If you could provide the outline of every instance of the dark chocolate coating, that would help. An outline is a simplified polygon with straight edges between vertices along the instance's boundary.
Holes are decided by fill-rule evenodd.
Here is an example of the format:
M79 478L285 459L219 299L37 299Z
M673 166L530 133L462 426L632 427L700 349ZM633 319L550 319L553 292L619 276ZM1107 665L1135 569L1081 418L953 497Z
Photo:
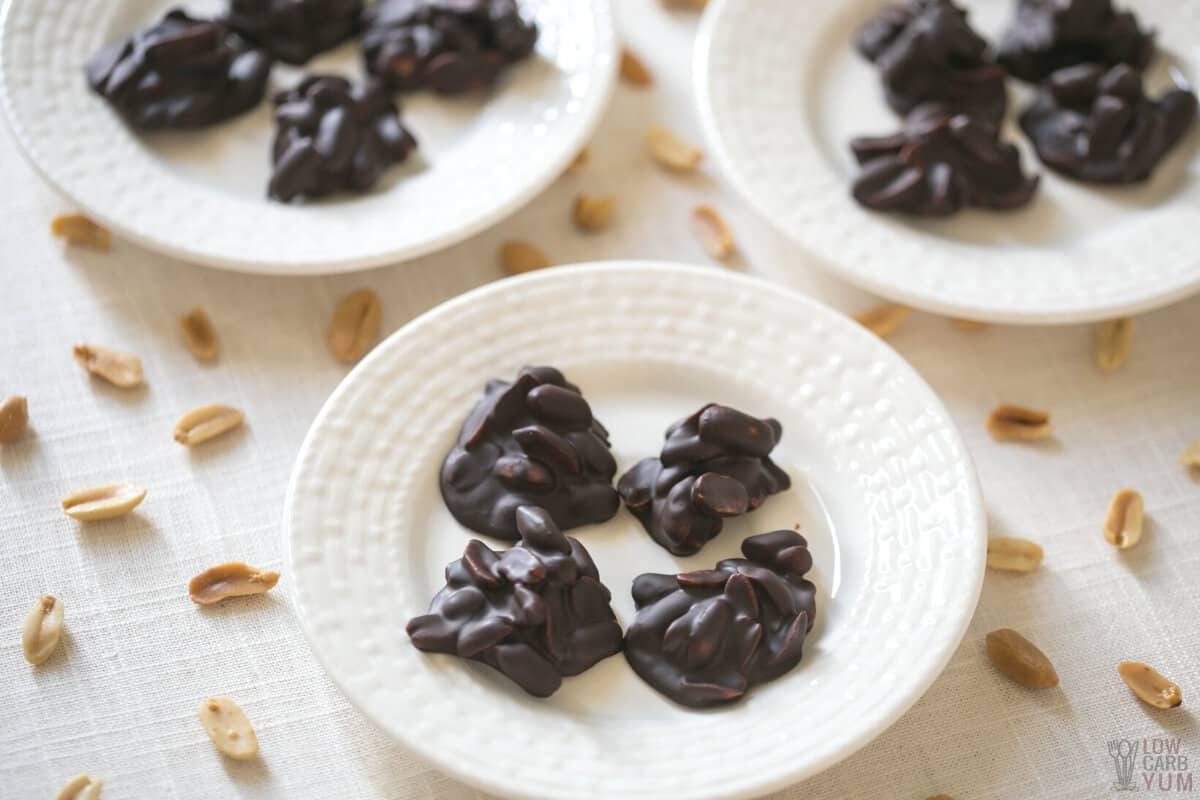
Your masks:
M1035 83L1061 68L1083 63L1094 63L1110 66L1123 63L1141 69L1149 63L1156 50L1153 32L1141 29L1133 13L1126 11L1117 11L1110 0L1017 0L1015 21L1002 37L998 50L998 59L1014 76Z
M607 521L619 510L619 498L611 485L616 469L605 428L596 420L577 387L567 382L559 371L551 367L525 367L512 384L499 380L488 381L482 398L465 421L456 442L443 463L440 482L442 495L453 516L468 529L511 542L519 538L514 512L521 505L536 505L545 508L559 527L565 529Z
M404 161L417 146L415 139L401 122L398 109L385 88L374 79L353 87L344 77L311 74L292 89L278 94L274 99L276 131L273 147L273 172L268 189L270 198L286 202L299 198L317 198L340 191L364 192L373 186L389 166Z
M863 167L853 184L853 195L860 204L876 210L898 212L916 216L948 216L967 206L1005 210L1018 208L1029 202L1038 184L1038 176L1027 177L1022 170L1019 150L1015 146L999 139L997 129L984 121L961 114L952 116L941 108L929 106L916 108L906 121L903 131L890 136L857 138L850 143L856 159Z
M803 577L813 564L805 539L794 531L782 530L746 538L741 547L746 558L719 561L715 569L672 575L647 573L636 577L631 591L638 611L625 636L625 657L637 674L660 693L685 706L703 707L736 701L753 686L779 677L800 663L803 643L815 620L815 586Z
M1101 65L1085 64L1058 70L1043 84L1035 101L1021 115L1020 124L1033 143L1041 161L1053 170L1084 181L1106 183L1130 183L1147 179L1164 156L1179 140L1196 118L1197 98L1193 92L1182 89L1170 90L1155 101L1145 95L1140 74L1124 64L1107 69Z
M99 50L86 65L87 80L92 89L104 97L131 126L140 130L200 128L241 114L259 104L265 93L272 61L268 52L253 47L221 23L192 18L180 9L173 9L157 22Z
M460 656L480 661L503 673L528 693L543 698L558 690L563 676L576 675L621 649L623 635L610 606L611 594L599 581L598 571L581 542L563 535L543 508L523 506L514 513L522 543L499 553L478 540L470 540L461 559L451 562L445 569L446 586L433 597L429 613L412 619L406 629L414 645L421 650Z
M494 83L504 67L532 54L538 34L536 25L522 18L515 0L381 0L364 11L362 40L366 69L394 90L409 91L429 87L442 94L456 94L488 88Z
M222 20L249 40L268 50L278 59L293 64L303 64L317 54L333 48L357 34L363 7L363 0L230 0L228 10Z
M985 40L968 25L967 12L950 0L908 0L904 4L888 6L861 28L857 37L858 50L879 68L888 106L901 115L924 103L937 102L954 112L970 113L998 125L1005 113L1007 102L1004 69L994 63Z
M778 420L756 418L728 407L711 403L669 427L660 457L643 459L621 477L617 487L622 499L653 539L675 555L692 555L721 532L724 517L740 515L759 508L768 496L790 488L790 478L768 457L781 438L782 428Z

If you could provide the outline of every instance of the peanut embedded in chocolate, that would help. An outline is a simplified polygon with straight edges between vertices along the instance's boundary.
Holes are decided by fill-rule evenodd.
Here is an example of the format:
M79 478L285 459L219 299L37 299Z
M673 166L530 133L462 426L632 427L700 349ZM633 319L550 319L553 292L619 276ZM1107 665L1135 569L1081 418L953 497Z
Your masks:
M251 41L265 48L278 58L292 64L303 64L315 55L330 49L352 37L358 30L364 0L230 0L229 8L223 19L228 25Z
M774 679L795 667L801 660L803 643L815 620L815 586L803 577L813 564L805 539L794 531L782 530L746 538L741 549L746 558L722 560L714 569L672 575L647 573L635 578L632 593L638 611L625 636L625 658L643 680L674 701L693 708L733 702L755 685Z
M1154 33L1140 28L1137 18L1129 11L1116 11L1111 0L1017 0L1015 21L1002 38L998 50L998 59L1013 76L1035 83L1061 68L1084 63L1093 63L1109 66L1123 63L1140 70L1148 64L1155 51Z
M446 586L434 596L428 613L411 619L406 629L414 645L421 650L454 655L483 662L506 675L528 693L543 698L558 690L562 677L576 675L621 649L622 633L609 604L611 597L586 549L576 539L564 536L544 509L525 505L515 510L515 524L522 543L498 553L477 539L469 542L462 558L450 563L445 570Z

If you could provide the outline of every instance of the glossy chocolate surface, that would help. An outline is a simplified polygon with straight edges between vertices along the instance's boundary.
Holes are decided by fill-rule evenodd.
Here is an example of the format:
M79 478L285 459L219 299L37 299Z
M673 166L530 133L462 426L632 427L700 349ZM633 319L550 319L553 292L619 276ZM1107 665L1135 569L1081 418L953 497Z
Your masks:
M655 541L676 555L696 554L705 544L721 532L724 518L756 510L769 496L790 488L790 478L768 457L783 435L778 420L756 418L725 406L709 403L693 414L671 425L659 458L645 458L623 475L617 487L623 501Z
M815 620L815 586L803 577L813 564L805 539L794 531L782 530L747 538L741 546L745 558L719 561L715 569L672 575L647 573L636 577L632 592L638 612L625 637L625 656L632 668L652 687L676 702L693 708L734 702L755 685L782 676L801 661L803 643Z
M86 64L86 77L92 89L104 97L132 127L142 130L199 128L222 121L253 108L263 99L272 62L269 53L254 47L220 23L192 18L180 9L172 9L163 19L99 50Z
M546 510L525 505L515 512L515 523L522 541L511 549L496 552L477 539L468 543L462 558L449 564L445 570L446 586L433 597L429 613L410 620L406 629L414 645L422 650L478 660L498 670L531 695L547 697L559 688L563 676L577 675L622 648L622 633L610 606L611 593L600 583L597 569L581 543L559 532Z
M230 0L228 10L223 19L229 26L251 41L266 49L279 59L294 64L303 64L315 55L332 48L352 37L358 31L363 5L362 0Z
M552 367L523 367L513 384L499 380L488 381L481 399L464 424L456 442L443 463L440 482L442 495L451 513L466 528L510 542L520 538L514 514L519 505L537 505L547 510L557 526L564 529L602 522L616 515L620 500L611 485L616 469L605 428L595 418L579 390Z
M1133 13L1116 9L1111 0L1017 0L1015 21L1002 37L998 49L998 59L1013 76L1036 83L1061 68L1084 63L1093 63L1109 66L1123 63L1141 69L1147 65L1155 52L1154 33L1142 29Z
M1020 124L1033 143L1041 161L1056 171L1084 181L1107 183L1130 183L1148 179L1161 159L1180 139L1196 119L1197 97L1190 89L1179 88L1168 91L1157 99L1150 99L1144 93L1140 73L1124 64L1107 69L1099 65L1085 64L1054 72L1041 88L1035 102L1020 116Z

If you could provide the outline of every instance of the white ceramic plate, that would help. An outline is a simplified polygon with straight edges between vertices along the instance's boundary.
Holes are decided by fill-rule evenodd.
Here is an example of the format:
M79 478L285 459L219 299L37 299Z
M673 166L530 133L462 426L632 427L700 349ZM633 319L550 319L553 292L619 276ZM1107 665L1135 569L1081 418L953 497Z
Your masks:
M847 144L854 135L893 133L899 122L885 104L875 68L856 53L851 40L859 25L885 4L880 0L715 0L707 10L697 45L695 74L701 119L724 176L755 208L837 275L875 293L934 312L996 322L1030 324L1079 322L1145 311L1180 299L1200 289L1200 135L1193 129L1160 166L1152 181L1140 187L1097 188L1063 179L1042 168L1014 124L1006 125L1006 137L1021 144L1026 168L1042 174L1042 187L1028 208L1009 213L968 210L945 221L916 221L862 209L850 197L850 182L857 171ZM1193 84L1200 84L1200 3L1173 0L1138 0L1136 10L1143 22L1157 29L1163 50L1147 76L1155 90L1167 83L1166 66L1173 63ZM974 25L992 40L1007 26L1013 0L965 0ZM1029 90L1010 80L1010 118L1029 98Z
M602 798L710 798L753 795L800 780L850 754L895 721L932 683L958 644L977 602L985 561L985 521L974 471L960 436L932 391L894 351L845 317L796 293L721 270L625 262L555 269L478 288L425 314L388 339L351 372L320 412L300 452L287 497L285 525L297 610L314 651L342 690L373 720L439 769L505 797ZM660 449L664 427L710 400L782 421L783 441L773 455L796 484L752 514L727 521L725 531L696 556L677 559L655 544L625 510L605 524L571 530L592 553L623 626L632 619L631 581L638 573L699 569L736 554L744 536L799 525L814 552L819 615L801 666L782 679L752 691L744 702L714 711L689 711L662 698L637 678L620 655L606 659L546 700L531 699L486 666L415 650L403 630L443 584L442 571L472 537L449 516L438 491L438 467L488 377L511 377L524 364L555 364L577 383L610 433L620 471Z
M269 94L295 83L302 71L277 64L266 101L245 116L199 132L136 136L86 84L82 68L96 48L154 20L177 2L166 0L5 0L0 33L0 98L17 139L36 168L83 209L126 238L185 260L242 271L283 274L345 271L410 259L460 241L521 207L557 177L586 142L608 103L614 85L617 46L608 0L521 0L541 30L536 56L513 67L497 89L483 96L447 100L423 92L404 99L404 119L422 145L415 158L389 171L373 193L363 196L345 195L302 207L266 201L272 126ZM357 41L312 60L307 68L359 77L362 71ZM199 14L219 11L221 0L196 0L185 7Z

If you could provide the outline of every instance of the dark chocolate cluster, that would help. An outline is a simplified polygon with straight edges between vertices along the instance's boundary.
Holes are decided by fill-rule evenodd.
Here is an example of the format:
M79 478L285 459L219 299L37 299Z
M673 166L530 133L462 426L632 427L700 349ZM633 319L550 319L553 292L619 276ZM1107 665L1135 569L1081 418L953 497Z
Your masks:
M905 4L886 7L860 30L857 39L858 49L879 68L889 106L899 114L905 114L922 103L937 102L956 112L967 112L999 125L1008 104L1005 83L1006 71L992 60L986 41L969 26L966 12L950 0L907 0Z
M132 127L143 130L200 128L236 116L256 106L264 96L272 62L268 52L254 47L221 23L194 19L179 9L170 10L160 21L100 50L87 62L86 75L91 88L104 97Z
M367 71L384 81L394 90L407 91L428 87L445 94L457 94L486 88L493 84L505 66L525 58L532 53L538 34L536 26L522 18L515 0L380 0L365 11L362 43Z
M803 577L813 564L805 539L794 531L783 530L745 538L741 549L746 558L721 560L715 569L678 574L642 574L635 579L632 592L638 612L625 637L625 658L642 679L675 702L696 708L738 700L751 686L778 678L801 662L803 642L815 619L815 586Z
M1197 116L1197 97L1191 91L1179 88L1170 90L1155 101L1144 94L1141 75L1126 64L1108 68L1091 63L1058 70L1043 84L1035 101L1021 115L1020 124L1033 143L1041 161L1056 171L1084 181L1107 183L1129 183L1147 179L1166 152L1176 144Z
M666 432L666 441L658 458L643 459L621 477L618 488L621 498L655 541L676 555L692 555L721 532L724 517L741 515L760 507L767 497L790 488L790 477L768 457L782 436L782 427L776 419L759 419L729 407L709 403L693 414L673 424Z
M567 529L609 520L619 509L619 498L611 485L616 469L605 428L596 420L580 391L552 367L524 367L512 384L499 380L488 381L481 399L464 424L456 442L443 463L440 482L442 495L453 516L469 529L504 540L516 541L519 535L514 513L520 505L537 505L547 510L559 528Z
M1035 83L1061 68L1083 63L1093 63L1109 66L1123 63L1140 69L1147 65L1155 52L1154 33L1141 29L1136 17L1129 11L1117 11L1110 0L1018 0L1015 21L1003 36L998 49L998 60L1016 77Z
M293 88L274 97L276 130L273 148L273 170L268 189L270 198L286 202L299 198L317 198L344 190L362 192L372 187L389 166L404 161L417 146L414 138L401 123L397 107L384 87L373 80L353 86L346 79L336 76L311 75Z
M303 64L317 54L330 49L352 37L357 32L363 5L362 0L230 0L229 8L223 19L232 28L250 40L268 50L279 59L292 64Z
M523 505L513 515L522 543L499 553L477 540L469 541L462 558L447 565L445 572L446 586L433 597L429 613L410 620L407 632L417 649L479 660L499 671L533 696L548 697L560 687L562 677L576 675L621 649L623 635L610 606L611 593L600 583L598 572L586 549L575 539L562 535L545 509Z
M1012 210L1028 203L1037 188L1038 176L1025 176L1016 146L999 140L997 129L988 123L964 114L952 115L937 107L919 107L909 116L902 131L890 136L856 138L850 145L862 169L853 184L853 195L860 204L876 210L899 212L916 216L947 216L967 206Z

